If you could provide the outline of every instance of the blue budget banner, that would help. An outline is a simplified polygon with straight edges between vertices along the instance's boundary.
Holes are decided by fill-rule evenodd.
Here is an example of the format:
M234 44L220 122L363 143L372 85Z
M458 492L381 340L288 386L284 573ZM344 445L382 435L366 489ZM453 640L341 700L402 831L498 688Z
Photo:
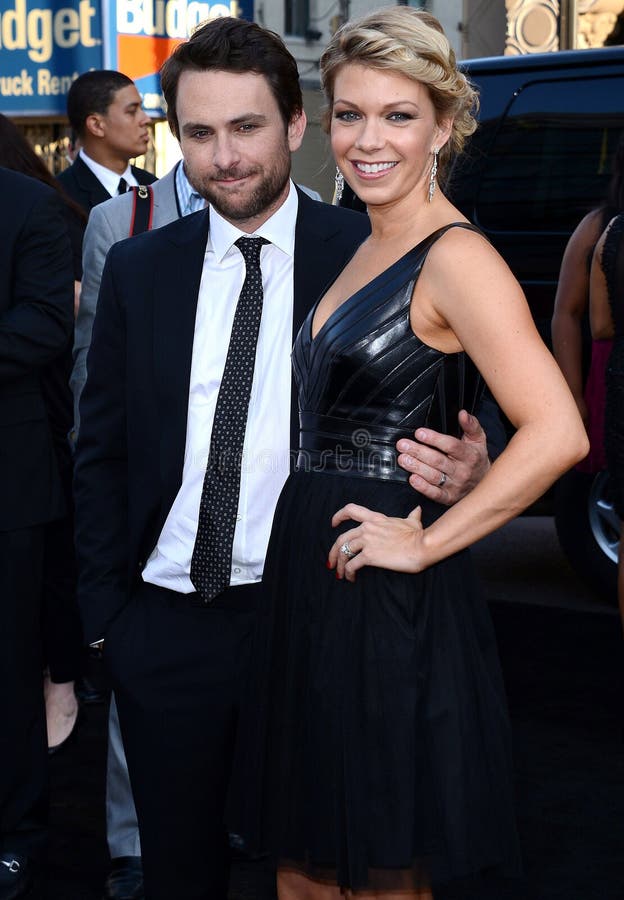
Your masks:
M66 95L73 80L82 72L92 68L101 68L103 64L103 26L100 3L95 0L2 0L0 7L0 111L10 116L41 115L65 115Z
M231 15L253 20L253 0L214 2L195 0L56 0L0 0L0 112L13 116L65 115L68 88L78 75L90 69L109 68L122 71L136 82L147 112L156 117L164 116L165 111L158 73L161 65L176 46L188 37L196 26L207 19Z

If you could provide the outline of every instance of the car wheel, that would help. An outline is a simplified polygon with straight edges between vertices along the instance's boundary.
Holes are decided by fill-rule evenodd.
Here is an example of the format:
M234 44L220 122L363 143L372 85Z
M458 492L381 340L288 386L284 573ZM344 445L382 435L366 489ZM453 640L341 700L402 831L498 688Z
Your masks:
M594 475L572 470L562 477L557 484L555 494L555 523L560 544L570 564L601 601L617 604L617 558L620 530L620 521L614 509L608 473L604 471Z

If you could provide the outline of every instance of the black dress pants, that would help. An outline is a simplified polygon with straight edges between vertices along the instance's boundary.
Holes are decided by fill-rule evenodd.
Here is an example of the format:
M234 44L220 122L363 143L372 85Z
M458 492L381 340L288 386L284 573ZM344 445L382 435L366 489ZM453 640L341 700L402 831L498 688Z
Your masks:
M108 630L104 653L111 673L139 824L143 861L146 900L226 900L229 877L229 852L224 814L242 688L247 667L259 585L230 588L207 607L195 607L196 595L184 595L144 583Z
M0 709L3 713L0 728L0 850L27 855L36 858L41 856L45 846L47 811L47 742L42 680L40 618L43 553L43 525L0 533Z

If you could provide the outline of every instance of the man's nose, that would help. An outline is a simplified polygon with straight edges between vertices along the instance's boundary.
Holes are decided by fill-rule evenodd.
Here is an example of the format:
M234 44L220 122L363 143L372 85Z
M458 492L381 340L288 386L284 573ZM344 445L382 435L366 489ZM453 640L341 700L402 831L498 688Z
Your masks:
M231 168L239 162L239 154L236 148L236 144L230 135L222 135L215 138L213 163L218 168L222 170L226 170Z

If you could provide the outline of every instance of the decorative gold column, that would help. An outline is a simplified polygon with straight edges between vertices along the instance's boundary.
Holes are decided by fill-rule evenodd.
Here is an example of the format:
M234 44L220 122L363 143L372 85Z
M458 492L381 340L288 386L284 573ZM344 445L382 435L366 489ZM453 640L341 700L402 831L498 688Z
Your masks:
M553 51L560 49L559 40L560 0L505 0L507 12L507 33L505 49L505 55L516 55L539 52Z
M613 30L619 15L624 11L624 0L577 0L578 23L577 28L577 44L578 48L602 47L606 39Z
M570 46L582 48L603 46L605 40L614 28L619 14L624 11L624 0L554 0L505 0L507 12L507 30L505 54L510 55L554 51ZM565 33L565 15L575 16L575 21L568 23L567 32L571 37L571 44L562 39L562 27Z

